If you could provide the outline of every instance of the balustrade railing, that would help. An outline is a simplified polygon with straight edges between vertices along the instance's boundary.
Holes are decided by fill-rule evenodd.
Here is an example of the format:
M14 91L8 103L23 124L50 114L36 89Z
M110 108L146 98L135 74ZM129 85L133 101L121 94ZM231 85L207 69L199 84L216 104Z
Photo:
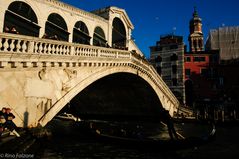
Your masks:
M19 39L18 37L10 35L8 36L4 35L6 36L3 36L1 34L0 39L0 51L3 52L9 52L24 53L28 52L28 48L30 41L26 39Z
M113 58L131 59L130 58L131 54L129 51L113 49L112 48L96 47L98 46L85 45L60 41L45 39L20 35L4 33L0 33L0 52L9 53L23 53L49 55L56 55L61 56L59 55L70 56L91 57Z
M36 41L29 43L32 44L33 44L33 53L42 54L60 55L71 55L70 52L71 54L71 49L72 49L71 45L70 45L66 43L61 43L53 41L43 40L34 40ZM30 46L29 47L30 49Z
M146 61L139 55L135 53L133 55L130 51L114 49L110 48L98 47L97 46L85 45L60 41L45 39L35 37L31 37L22 35L3 33L0 33L0 52L9 53L21 53L34 54L45 55L70 56L91 57L114 58L127 59L131 59L132 57L136 63L148 65L147 61Z

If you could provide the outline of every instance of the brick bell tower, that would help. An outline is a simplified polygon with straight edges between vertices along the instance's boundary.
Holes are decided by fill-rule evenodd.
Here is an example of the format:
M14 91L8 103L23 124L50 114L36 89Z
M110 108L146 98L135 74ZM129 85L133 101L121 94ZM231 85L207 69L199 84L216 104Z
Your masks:
M190 34L188 38L190 47L190 52L194 52L203 51L204 49L203 35L202 28L202 21L200 17L199 18L198 13L195 6L194 8L193 17L190 21L189 30L190 28Z

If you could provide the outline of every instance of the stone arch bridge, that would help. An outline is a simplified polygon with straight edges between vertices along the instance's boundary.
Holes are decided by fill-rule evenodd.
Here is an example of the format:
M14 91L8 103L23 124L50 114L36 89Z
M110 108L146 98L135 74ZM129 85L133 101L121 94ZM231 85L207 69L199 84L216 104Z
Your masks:
M0 34L0 107L10 107L16 116L15 123L19 126L23 126L34 127L40 124L44 126L73 98L85 88L97 80L109 75L116 73L129 73L134 74L143 79L151 86L157 95L163 107L168 110L172 116L177 110L179 106L179 102L169 89L155 70L145 59L140 51L131 39L130 33L133 27L124 10L115 7L96 11L96 13L104 15L105 11L110 13L108 18L103 18L98 15L86 12L72 7L60 2L52 0L45 0L19 1L7 0L1 2L0 29L4 30ZM40 38L47 29L39 25L44 25L43 20L45 16L40 17L41 7L47 10L44 14L48 14L52 11L65 15L69 14L76 18L96 21L97 24L93 23L90 30L89 35L78 41L73 41L74 37L74 31L69 32L67 39L56 40ZM8 7L15 2L21 2L33 10L36 9L36 17L40 18L36 33L37 35L30 35L22 29L19 34L5 33L4 28L5 24L11 25L16 22L7 19L18 15L19 22L24 23L24 27L28 27L26 21L28 20L26 15L14 13L14 7ZM113 18L118 17L116 28L120 25L125 27L121 33L126 34L123 39L112 30ZM101 25L107 36L103 40L96 35L99 33L93 33L93 25L98 26ZM65 34L58 30L57 34L61 37L66 37ZM103 42L108 42L109 46L95 45ZM117 43L118 40L123 40L123 43ZM116 44L120 47L117 48L112 45ZM71 22L67 22L68 27ZM50 30L55 28L50 26ZM44 26L49 28L49 25Z

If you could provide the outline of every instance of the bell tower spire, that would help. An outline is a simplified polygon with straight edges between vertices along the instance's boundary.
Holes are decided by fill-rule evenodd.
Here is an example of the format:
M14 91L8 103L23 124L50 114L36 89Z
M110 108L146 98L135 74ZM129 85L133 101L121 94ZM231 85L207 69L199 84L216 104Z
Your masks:
M188 40L189 40L190 50L192 52L203 51L204 47L203 37L202 26L202 21L198 14L196 6L194 8L193 16L191 20L190 21L189 27L190 31L190 34Z

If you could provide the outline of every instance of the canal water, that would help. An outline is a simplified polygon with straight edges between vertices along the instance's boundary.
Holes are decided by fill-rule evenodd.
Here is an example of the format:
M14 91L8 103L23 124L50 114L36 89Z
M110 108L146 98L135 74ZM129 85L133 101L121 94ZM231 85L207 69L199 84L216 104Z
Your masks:
M55 119L46 127L52 131L52 137L39 142L40 142L37 149L37 153L34 154L36 158L50 159L59 158L93 159L97 158L104 159L164 159L185 158L182 156L186 153L179 153L178 151L167 149L169 150L162 149L162 151L160 147L156 148L152 151L146 147L142 149L137 148L119 144L116 143L102 142L91 136L81 132L81 131L74 122L63 121ZM210 127L203 125L199 126L192 123L190 127L184 123L175 124L176 130L182 135L186 137L189 136L196 136L206 134L210 131ZM154 138L168 139L167 127L161 123L121 123L121 125L127 124L131 125L140 124L146 133L150 131ZM198 148L193 147L188 150L194 151Z

